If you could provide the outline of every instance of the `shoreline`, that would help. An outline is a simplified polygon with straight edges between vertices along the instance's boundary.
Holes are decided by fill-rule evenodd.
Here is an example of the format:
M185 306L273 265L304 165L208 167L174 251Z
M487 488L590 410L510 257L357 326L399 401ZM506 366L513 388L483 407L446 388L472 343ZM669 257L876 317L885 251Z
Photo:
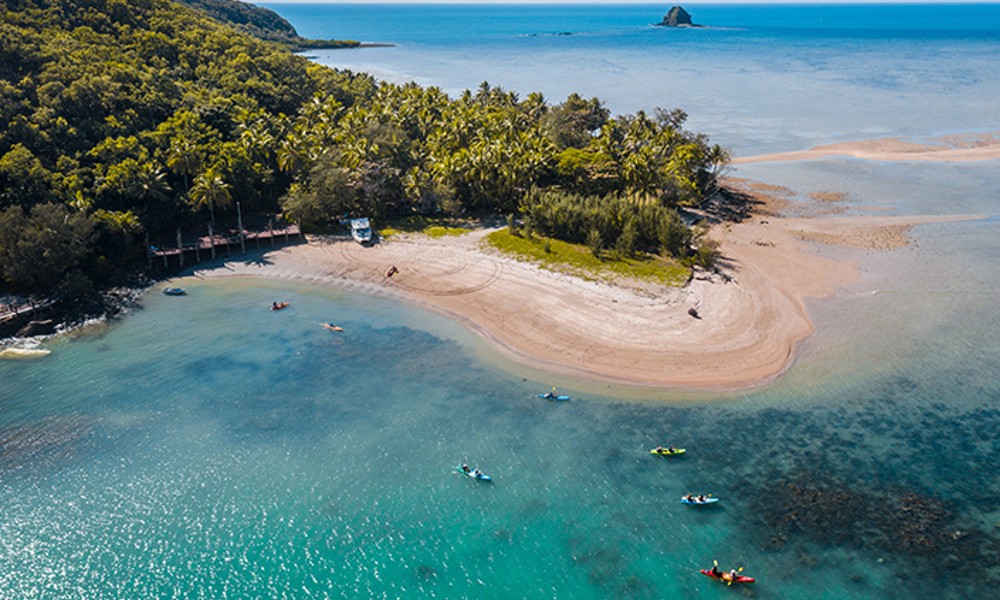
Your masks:
M652 291L592 282L553 272L504 256L479 244L489 230L481 229L459 237L431 239L421 235L403 236L365 248L348 239L311 238L308 243L265 252L267 260L247 261L188 271L198 278L249 276L291 279L341 287L407 302L453 319L478 334L503 355L521 365L599 383L698 391L743 389L764 384L785 372L794 363L796 347L814 331L804 300L833 294L860 279L856 263L829 259L810 252L806 245L815 242L876 249L897 248L907 229L916 224L975 217L887 217L883 216L788 218L763 213L741 223L723 223L712 228L725 258L719 273L698 272L687 286ZM390 279L383 274L392 264L400 271ZM687 309L697 306L701 319L690 317Z
M798 346L815 331L805 305L806 298L829 297L860 279L860 271L855 261L827 259L813 252L809 245L824 244L850 250L890 250L909 245L908 229L920 224L982 218L976 215L910 216L839 216L828 204L840 200L837 193L814 194L810 216L781 216L788 207L781 188L743 179L730 179L731 190L748 196L757 209L743 221L713 224L709 236L719 241L722 259L713 273L698 269L685 287L598 283L544 269L483 246L482 238L495 229L481 228L459 237L430 238L419 234L404 235L364 248L346 236L312 237L305 243L249 252L247 256L189 268L174 277L257 277L293 280L379 296L425 309L453 320L486 340L487 344L516 365L587 383L694 392L744 390L769 383L793 366ZM127 301L107 315L128 312ZM400 269L391 279L384 276L390 265ZM18 347L30 340L8 341L3 346ZM59 327L56 336L72 330ZM697 307L697 319L687 312Z

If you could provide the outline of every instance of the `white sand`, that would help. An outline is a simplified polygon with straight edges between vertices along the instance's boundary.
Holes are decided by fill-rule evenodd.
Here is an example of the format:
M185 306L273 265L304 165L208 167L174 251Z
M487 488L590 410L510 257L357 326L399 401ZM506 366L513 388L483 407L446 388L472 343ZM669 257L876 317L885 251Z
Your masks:
M826 295L857 278L856 265L822 258L804 251L799 237L811 227L809 219L787 220L771 218L728 227L717 232L729 266L722 272L732 278L701 273L685 288L665 288L652 292L585 281L504 257L480 247L485 230L458 237L435 239L418 236L384 242L368 249L348 240L311 239L309 243L267 253L267 260L235 263L197 273L205 277L243 275L283 277L351 287L420 304L460 320L490 340L511 357L532 366L593 379L685 388L737 387L755 384L777 375L790 364L796 344L813 330L802 303L805 297ZM851 223L844 219L840 230L850 237ZM384 273L393 264L400 272L388 279ZM701 319L690 317L687 309L697 306Z
M733 164L745 164L763 162L787 162L809 160L835 156L841 156L872 160L892 162L899 161L927 161L956 162L994 160L1000 158L1000 133L981 133L983 134L953 135L940 138L931 144L920 144L893 138L876 139L847 142L820 146L805 150L737 158L733 160Z

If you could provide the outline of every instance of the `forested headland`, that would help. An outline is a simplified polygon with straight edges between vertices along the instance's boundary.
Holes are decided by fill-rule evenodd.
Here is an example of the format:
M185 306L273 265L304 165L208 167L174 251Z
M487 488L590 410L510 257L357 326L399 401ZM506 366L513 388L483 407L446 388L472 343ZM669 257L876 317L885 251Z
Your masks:
M380 83L369 76L319 66L289 51L287 43L264 40L220 22L202 10L167 0L7 0L0 13L0 293L83 295L147 264L145 239L169 239L177 229L204 231L204 223L230 213L237 201L244 213L280 213L309 231L329 230L345 214L385 219L414 215L511 214L521 230L631 252L654 252L681 259L697 253L697 240L677 216L676 208L697 202L714 191L727 152L700 135L684 130L685 113L677 110L612 117L600 101L574 95L553 106L537 93L525 97L485 84L452 99L438 88Z

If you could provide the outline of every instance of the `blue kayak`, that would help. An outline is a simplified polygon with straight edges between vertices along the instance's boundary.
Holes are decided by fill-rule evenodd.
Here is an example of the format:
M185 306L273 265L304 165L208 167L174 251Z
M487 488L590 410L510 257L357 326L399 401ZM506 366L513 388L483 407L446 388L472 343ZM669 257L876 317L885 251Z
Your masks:
M456 470L461 473L469 477L482 481L492 481L490 476L476 469L471 470L467 471L463 469L461 465L456 466Z
M695 497L689 499L685 496L681 498L681 503L692 505L703 505L715 503L719 501L719 498L709 497L699 500Z
M536 396L541 399L545 399L555 401L569 401L571 398L571 396L565 395L556 395L552 393L541 393Z

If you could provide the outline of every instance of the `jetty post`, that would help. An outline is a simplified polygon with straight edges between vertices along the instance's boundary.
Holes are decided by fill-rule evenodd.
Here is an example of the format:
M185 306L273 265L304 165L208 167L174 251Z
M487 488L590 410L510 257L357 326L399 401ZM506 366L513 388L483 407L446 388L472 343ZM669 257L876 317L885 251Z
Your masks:
M182 240L182 235L181 230L179 227L177 230L177 243L179 258L179 264L182 268L184 265L184 250Z
M211 251L211 259L214 261L216 258L215 246L214 241L214 234L213 229L211 223L207 223L208 228L210 245Z
M246 253L245 242L245 234L242 221L241 211L241 207L239 201L236 204L237 209L238 221L238 225L240 238L241 248L241 253L244 254Z

